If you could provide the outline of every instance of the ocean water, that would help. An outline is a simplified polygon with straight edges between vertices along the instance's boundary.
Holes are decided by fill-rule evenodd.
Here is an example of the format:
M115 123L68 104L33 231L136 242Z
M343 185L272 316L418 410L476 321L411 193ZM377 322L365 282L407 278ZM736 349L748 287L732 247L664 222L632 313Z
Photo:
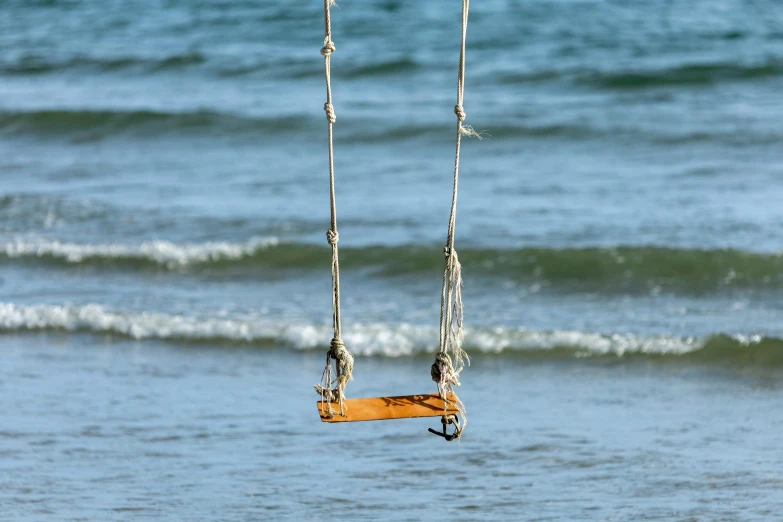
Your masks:
M0 520L318 520L336 517L361 520L779 520L783 505L783 385L783 9L773 0L670 0L654 2L595 0L473 0L468 31L465 120L487 138L463 141L456 244L463 266L467 350L473 358L461 381L470 424L460 443L446 444L426 432L438 419L332 426L318 422L313 391L331 335L328 182L322 46L321 2L5 0L0 12ZM428 369L436 346L442 259L451 192L460 3L401 0L342 1L333 11L332 83L345 342L357 356L350 397L433 392Z

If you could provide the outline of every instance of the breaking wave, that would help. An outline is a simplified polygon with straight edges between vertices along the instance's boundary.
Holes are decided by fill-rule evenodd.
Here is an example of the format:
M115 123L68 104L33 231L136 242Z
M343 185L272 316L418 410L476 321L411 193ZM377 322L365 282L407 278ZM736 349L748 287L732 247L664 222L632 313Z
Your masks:
M95 304L80 306L35 305L25 306L0 302L0 333L43 332L67 332L112 335L139 340L157 340L218 345L239 344L307 350L323 348L332 334L329 325L287 322L261 317L196 317L148 312L115 312ZM619 334L610 335L575 331L540 331L499 328L472 328L466 332L466 346L473 356L504 354L539 361L591 358L670 360L783 365L783 340L769 337L716 335L705 338ZM399 324L394 325L377 323L352 326L344 330L344 340L356 355L395 357L434 353L437 331L435 327Z

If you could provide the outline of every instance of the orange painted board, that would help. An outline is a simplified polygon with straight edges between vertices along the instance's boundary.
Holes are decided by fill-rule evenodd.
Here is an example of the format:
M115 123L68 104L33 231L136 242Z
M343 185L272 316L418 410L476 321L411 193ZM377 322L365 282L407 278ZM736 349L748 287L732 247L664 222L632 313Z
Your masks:
M331 403L331 407L337 414L332 417L328 417L328 405L318 400L317 405L322 422L351 422L439 416L444 415L444 401L436 394L423 394L419 395L350 399L344 400L345 410L345 416L339 415L339 405L335 402ZM445 413L450 414L460 413L452 403L446 405Z

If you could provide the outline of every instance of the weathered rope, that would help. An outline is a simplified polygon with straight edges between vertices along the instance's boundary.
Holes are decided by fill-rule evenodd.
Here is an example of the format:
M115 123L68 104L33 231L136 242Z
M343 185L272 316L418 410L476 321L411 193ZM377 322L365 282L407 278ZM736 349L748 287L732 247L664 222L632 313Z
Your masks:
M455 436L458 438L467 425L466 409L453 389L460 385L459 375L465 365L471 363L467 353L462 349L463 335L463 310L461 290L462 286L461 267L454 245L454 241L458 188L461 136L482 137L471 127L462 123L467 118L463 106L466 36L469 6L469 0L462 0L462 34L458 73L457 100L454 110L457 120L455 159L452 200L446 244L444 249L445 259L441 298L440 319L440 339L439 349L431 369L431 377L437 384L440 397L446 402L453 402L463 417L463 422L457 425Z
M344 394L345 387L352 378L353 356L345 347L341 337L340 296L338 245L339 239L336 216L335 188L333 152L333 127L336 117L332 103L330 76L330 57L336 48L331 39L330 6L334 4L334 0L324 0L324 42L321 52L324 58L324 65L326 85L326 101L324 108L328 125L328 149L331 223L326 235L332 251L332 291L333 325L334 333L330 348L326 357L326 363L320 384L314 386L329 415L333 417L336 413L331 407L331 402L338 402L340 407L340 415L345 415ZM332 358L335 362L335 375L332 369Z

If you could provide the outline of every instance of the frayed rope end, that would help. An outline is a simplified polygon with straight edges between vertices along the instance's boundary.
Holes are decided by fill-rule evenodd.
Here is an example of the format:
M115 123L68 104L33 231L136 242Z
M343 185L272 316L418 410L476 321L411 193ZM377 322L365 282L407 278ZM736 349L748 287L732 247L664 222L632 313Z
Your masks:
M460 124L460 134L466 137L475 138L482 140L486 138L492 136L485 131L476 131L472 126Z

